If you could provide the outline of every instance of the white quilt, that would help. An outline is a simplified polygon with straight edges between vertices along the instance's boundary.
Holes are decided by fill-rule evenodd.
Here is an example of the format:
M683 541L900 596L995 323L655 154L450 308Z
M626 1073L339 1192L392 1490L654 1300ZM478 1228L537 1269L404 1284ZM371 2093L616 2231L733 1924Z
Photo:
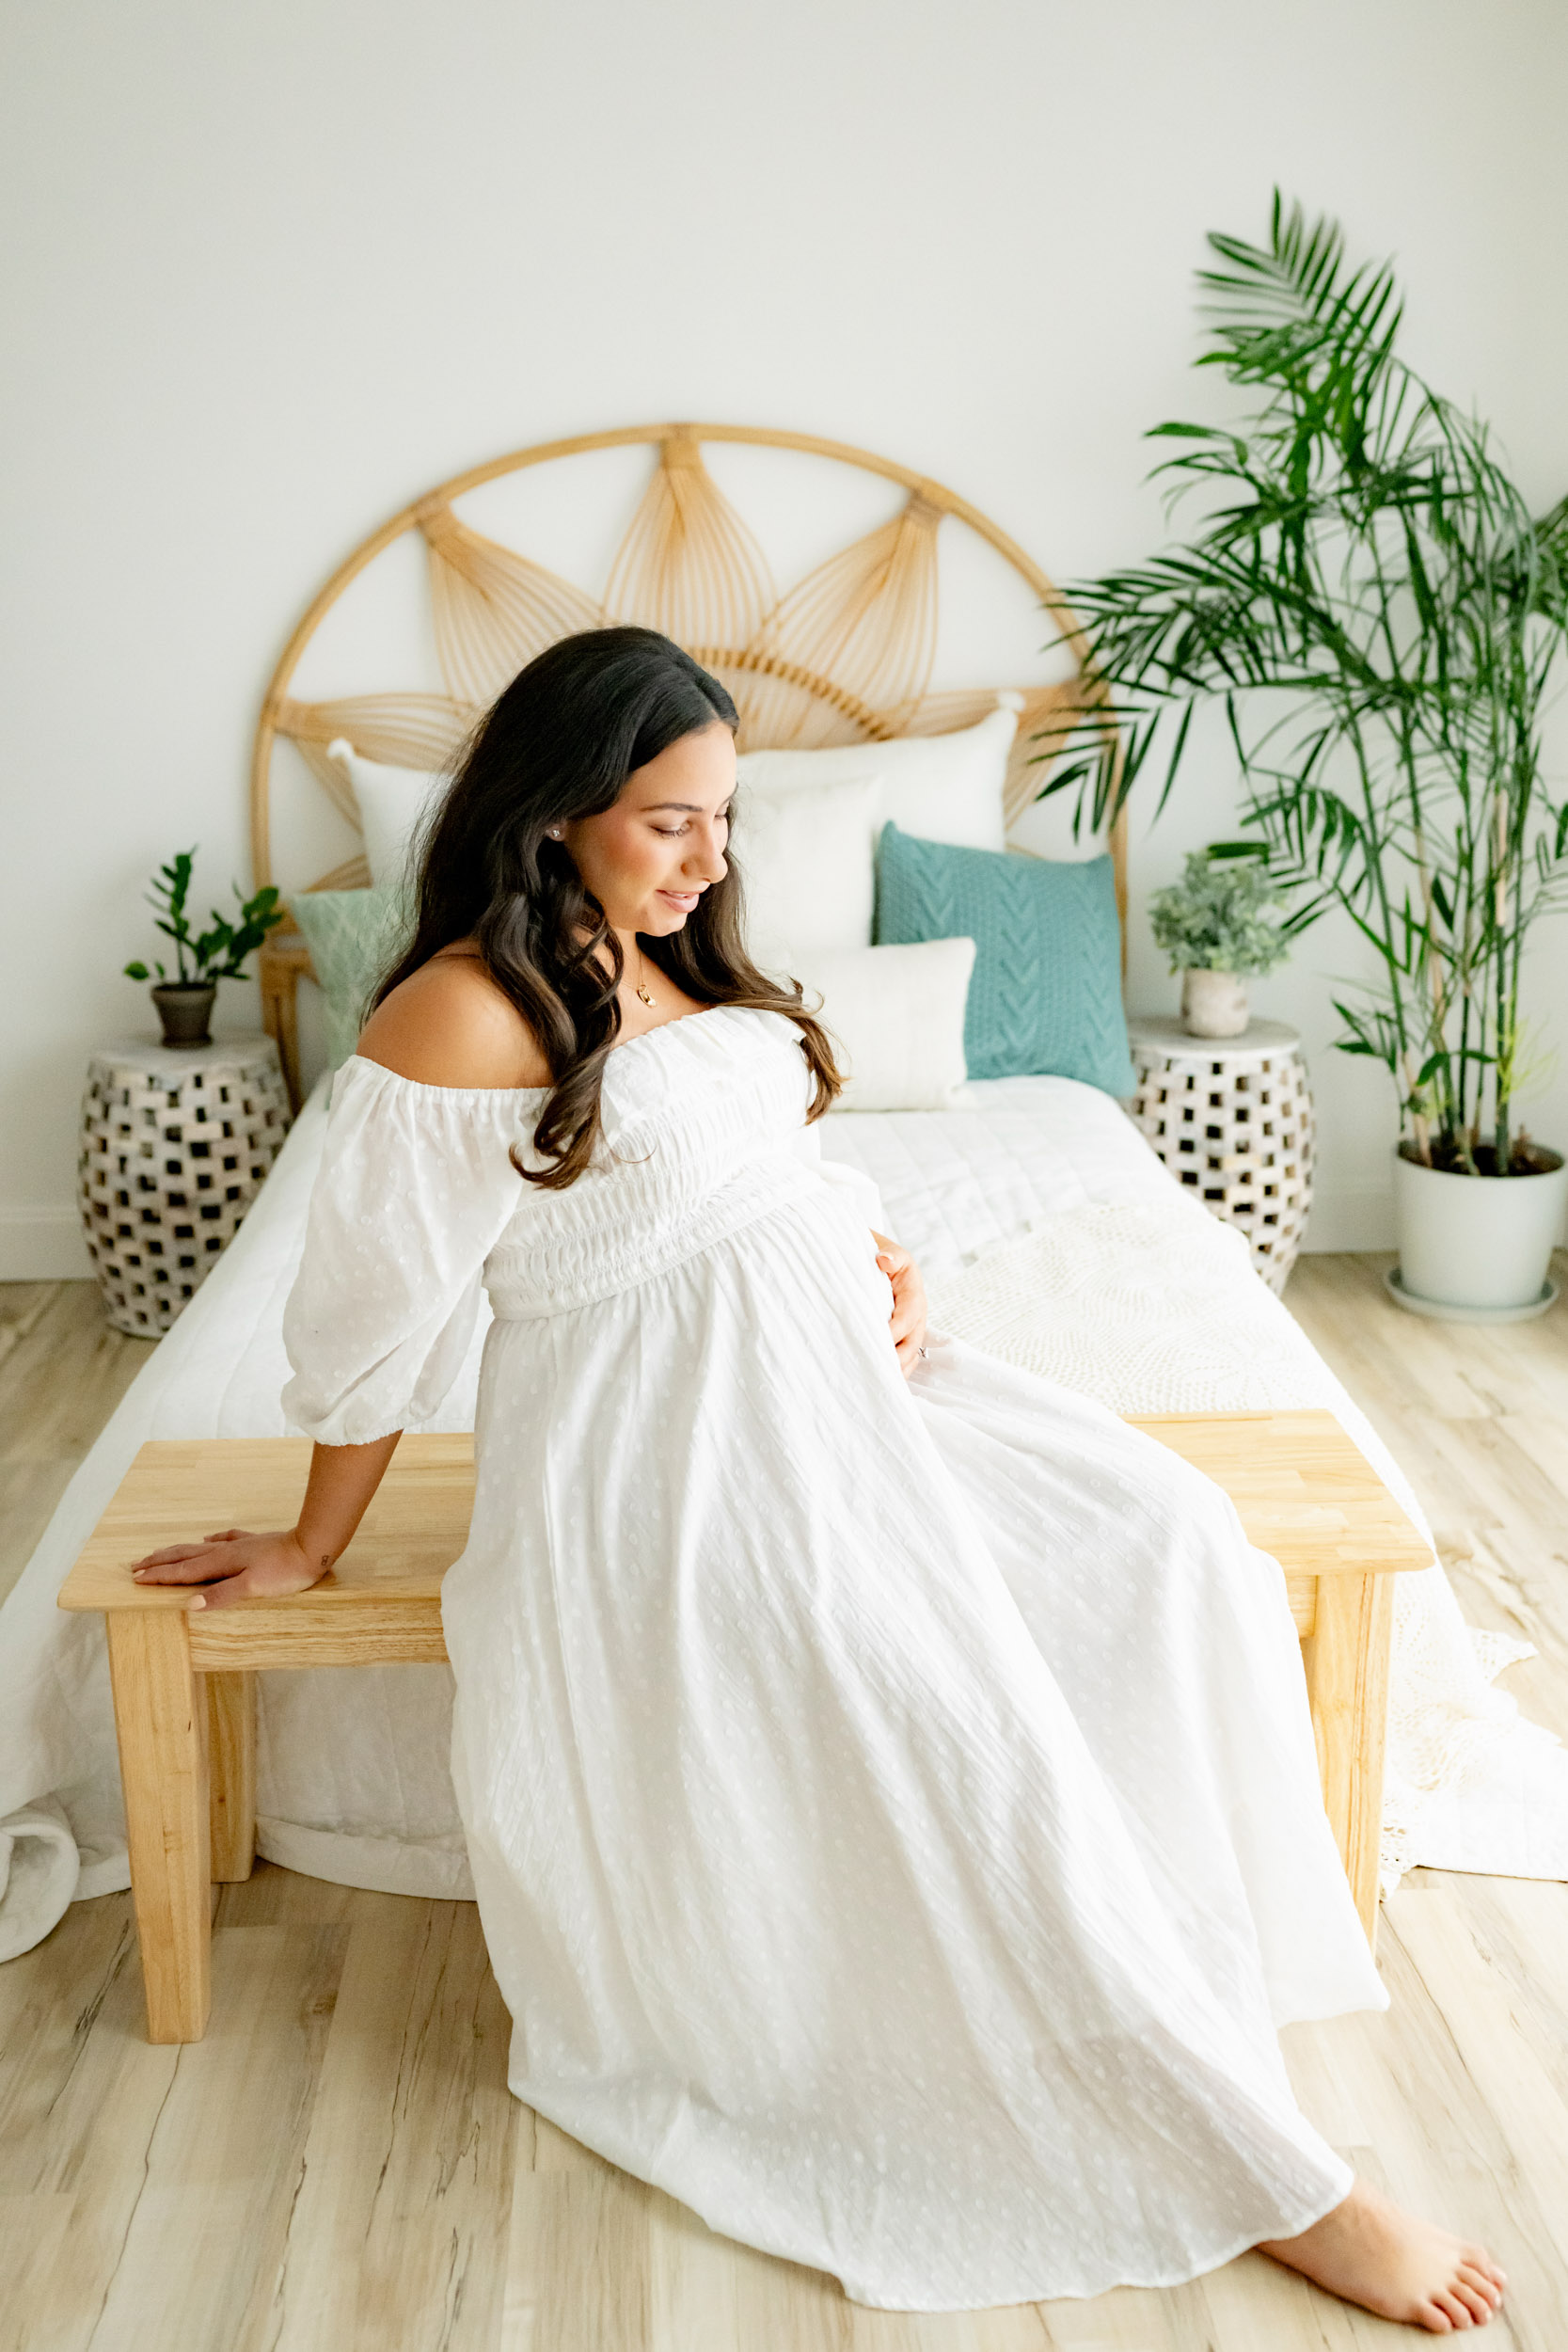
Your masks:
M1243 1243L1183 1195L1112 1101L1072 1081L1040 1078L972 1084L951 1113L836 1115L824 1125L824 1152L864 1168L881 1190L886 1224L924 1264L939 1326L1131 1411L1327 1405L1418 1518L1402 1474L1281 1305L1252 1272ZM325 1090L317 1089L238 1239L130 1390L74 1478L0 1619L0 1959L46 1934L67 1902L128 1883L102 1621L57 1611L57 1587L140 1444L149 1438L283 1434L281 1322L325 1128ZM467 1866L448 1774L451 1676L439 1666L275 1674L259 1677L259 1850L286 1867L352 1884L436 1897L468 1893ZM1530 1876L1568 1876L1568 1754L1488 1682L1528 1645L1466 1630L1441 1568L1399 1579L1384 1876L1389 1882L1417 1862ZM462 1376L435 1427L470 1427L484 1318Z

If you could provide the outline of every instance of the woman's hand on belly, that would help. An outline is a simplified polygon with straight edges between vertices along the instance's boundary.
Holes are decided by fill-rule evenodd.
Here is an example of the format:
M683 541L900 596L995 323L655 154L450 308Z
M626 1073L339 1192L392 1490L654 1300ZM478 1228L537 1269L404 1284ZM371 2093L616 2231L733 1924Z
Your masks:
M873 1229L873 1236L879 1247L878 1264L890 1282L895 1299L889 1326L900 1366L907 1378L912 1373L921 1356L927 1325L927 1298L919 1268L908 1251Z

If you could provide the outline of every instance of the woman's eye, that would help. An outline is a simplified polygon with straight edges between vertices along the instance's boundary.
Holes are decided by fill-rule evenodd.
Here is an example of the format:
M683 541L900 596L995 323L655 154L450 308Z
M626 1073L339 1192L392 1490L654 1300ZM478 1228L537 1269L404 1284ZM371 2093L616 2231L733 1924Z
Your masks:
M651 829L663 837L677 838L691 828L684 824L678 827L673 828L655 826ZM731 818L731 811L727 809L716 816L715 824L728 829Z

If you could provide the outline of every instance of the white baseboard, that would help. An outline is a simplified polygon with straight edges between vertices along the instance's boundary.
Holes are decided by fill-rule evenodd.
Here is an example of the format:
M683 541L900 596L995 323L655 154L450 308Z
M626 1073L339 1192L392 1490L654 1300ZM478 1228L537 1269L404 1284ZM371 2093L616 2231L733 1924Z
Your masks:
M74 1207L0 1207L0 1280L32 1280L90 1278L93 1272ZM1320 1192L1315 1198L1303 1248L1308 1253L1387 1250L1395 1248L1392 1194L1383 1186Z
M37 1280L90 1278L94 1270L84 1242L79 1216L74 1207L0 1207L0 1280Z
M74 1207L0 1207L0 1280L32 1280L90 1278L93 1272ZM1392 1197L1386 1189L1370 1188L1319 1194L1314 1201L1303 1247L1306 1252L1370 1251L1394 1248Z
M1307 1253L1380 1251L1395 1248L1393 1193L1386 1186L1321 1191L1314 1199L1302 1248Z

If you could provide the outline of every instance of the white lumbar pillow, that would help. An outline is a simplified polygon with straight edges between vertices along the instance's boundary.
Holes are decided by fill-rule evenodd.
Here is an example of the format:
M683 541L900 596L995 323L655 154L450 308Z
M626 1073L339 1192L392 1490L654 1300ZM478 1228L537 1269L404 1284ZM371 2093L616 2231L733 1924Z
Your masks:
M730 835L745 883L748 943L752 958L765 971L801 977L820 954L868 948L873 930L876 844L883 818L880 784L873 775L862 779L780 789L748 780L736 794Z
M806 977L808 1005L813 990L822 997L819 1018L844 1051L840 1063L850 1078L837 1106L849 1111L937 1110L947 1108L965 1079L964 1028L968 989L975 957L974 940L965 937L910 945L886 946L815 956Z
M340 737L327 745L327 754L350 782L359 816L367 860L375 887L399 884L409 879L409 853L412 841L428 810L450 789L451 777L376 763L357 753L348 739Z
M879 777L883 791L883 814L907 834L943 844L1002 851L1006 846L1004 794L1007 763L1017 728L1017 695L1008 695L978 724L951 734L806 751L761 750L741 755L737 766L742 785L781 794Z

